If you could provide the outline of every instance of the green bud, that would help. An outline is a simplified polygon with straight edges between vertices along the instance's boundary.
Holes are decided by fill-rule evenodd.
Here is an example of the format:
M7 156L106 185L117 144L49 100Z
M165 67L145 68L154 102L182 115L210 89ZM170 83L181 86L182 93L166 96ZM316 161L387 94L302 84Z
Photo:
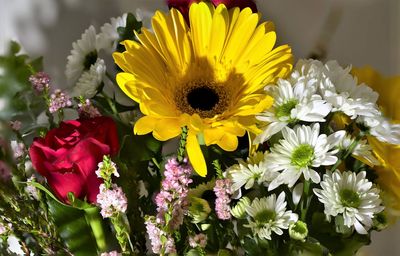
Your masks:
M190 197L189 200L190 204L189 209L189 214L192 218L193 219L192 223L199 223L207 219L208 216L211 211L211 209L207 201L201 198L195 197Z
M251 203L250 199L246 197L242 197L239 201L235 206L231 208L231 212L232 216L233 216L238 219L244 219L246 216L246 209L250 204Z
M211 226L211 224L201 224L201 226L200 226L202 231L204 231L208 230Z
M308 235L308 231L307 224L301 221L296 221L298 222L292 223L289 227L289 234L292 239L297 240L304 241L305 239Z
M388 221L387 216L385 212L381 212L377 214L376 214L373 219L373 226L376 230L380 231L387 228L388 226Z

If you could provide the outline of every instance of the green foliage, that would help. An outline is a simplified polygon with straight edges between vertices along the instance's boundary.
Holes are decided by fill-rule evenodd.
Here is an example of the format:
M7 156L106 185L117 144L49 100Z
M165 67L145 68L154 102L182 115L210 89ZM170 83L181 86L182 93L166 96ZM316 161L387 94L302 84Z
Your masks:
M122 137L120 154L119 156L121 160L124 160L124 162L133 163L149 160L159 155L161 150L162 144L161 142L154 139L152 135L145 135L141 136L130 134L125 134L123 138Z
M100 217L97 209L95 209L94 214L92 208L97 208L76 199L70 194L69 198L73 200L74 207L65 204L61 202L45 187L38 183L31 183L36 187L46 193L47 203L52 217L57 227L57 231L67 246L71 253L78 256L81 255L97 255L97 246L94 232L89 222L91 222L90 218L93 218L93 214L99 217ZM90 216L88 212L92 212Z
M42 70L42 57L32 60L30 60L28 56L20 53L20 46L15 42L11 42L9 48L8 54L4 56L0 56L0 98L7 103L0 113L0 119L7 120L18 117L18 119L22 121L27 120L31 120L36 117L40 110L43 109L43 103L40 98L36 96L30 88L32 88L28 80L29 76L32 74Z
M133 41L136 37L134 32L140 32L142 26L142 22L138 21L132 13L128 13L126 21L126 27L121 27L117 28L117 29L119 36L119 42L121 42L128 39ZM123 52L125 50L123 46L119 44L117 47L117 51L119 52Z

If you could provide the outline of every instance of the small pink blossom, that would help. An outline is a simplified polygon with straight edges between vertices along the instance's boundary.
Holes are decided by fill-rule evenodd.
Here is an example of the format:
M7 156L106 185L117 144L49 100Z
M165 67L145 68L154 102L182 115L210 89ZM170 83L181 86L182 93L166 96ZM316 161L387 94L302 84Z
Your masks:
M9 166L3 161L0 160L0 178L3 182L7 182L10 181L11 177L11 170Z
M16 120L15 121L11 121L9 122L10 126L13 131L19 131L21 129L22 123L20 121Z
M61 109L72 106L72 102L70 96L58 89L52 94L51 93L49 104L49 109L50 113L54 113Z
M127 199L122 189L115 184L112 184L112 189L106 189L105 185L101 184L99 189L101 190L97 196L97 202L100 206L101 210L101 214L104 218L108 218L118 213L125 213L127 209Z
M204 233L199 233L192 237L189 237L189 245L193 248L199 247L204 248L206 247L207 243L207 235L203 234Z
M230 195L232 194L231 186L233 182L229 179L218 179L220 180L216 180L216 184L215 185L214 190L216 197L215 208L217 215L218 218L223 220L227 220L231 218L230 207L229 205L231 201Z
M168 212L172 217L171 221L167 224L173 229L177 229L183 222L183 217L187 214L188 204L187 197L189 189L189 184L193 182L190 178L192 171L192 167L185 162L183 164L179 164L175 158L171 158L166 162L164 174L165 178L162 182L162 188L160 192L156 196L155 200L157 207L158 214L157 216L161 223L163 220L163 215L172 208L172 212Z
M21 158L26 152L26 150L25 145L21 142L17 142L19 141L12 140L10 144L12 149L14 158L17 159Z
M50 86L50 79L49 75L43 72L39 72L35 74L30 76L29 79L35 92L39 94L46 90L48 90Z
M79 117L89 119L87 118L92 118L101 116L101 115L98 109L94 106L93 105L89 99L86 99L84 103L79 103L78 105L78 109Z
M152 249L153 253L160 253L163 247L164 246L165 250L165 253L176 253L175 242L173 238L164 231L159 228L157 221L153 218L155 217L149 217L145 222L147 233L152 246ZM164 245L163 245L162 241L161 240L162 237L166 237L167 239Z

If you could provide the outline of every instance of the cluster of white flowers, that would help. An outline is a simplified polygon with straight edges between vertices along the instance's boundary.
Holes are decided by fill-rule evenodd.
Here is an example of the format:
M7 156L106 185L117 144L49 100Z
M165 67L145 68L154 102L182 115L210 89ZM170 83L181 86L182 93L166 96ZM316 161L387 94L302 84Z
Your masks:
M98 56L101 50L110 53L116 50L117 44L119 39L118 28L121 27L126 27L127 14L123 14L122 16L115 18L111 18L110 23L105 23L100 29L101 33L97 34L95 27L91 26L82 34L81 38L72 44L71 54L67 58L66 73L67 80L70 85L74 86L72 96L82 96L86 98L91 98L95 96L99 87L101 86L104 80L106 72L106 68L105 61Z
M327 220L331 222L331 217L335 217L335 225L341 225L360 234L367 234L373 225L374 218L384 209L378 188L366 178L367 174L363 169L357 172L351 171L339 171L340 163L350 156L371 167L381 165L369 144L366 136L371 136L383 142L400 145L400 125L391 123L384 117L377 104L378 94L365 84L358 84L357 79L350 74L351 67L343 68L335 61L325 63L315 60L300 60L289 78L277 80L277 84L265 86L265 92L274 98L274 105L257 116L261 133L254 139L253 144L258 145L265 143L263 147L268 150L255 153L246 160L239 159L237 164L227 168L226 173L232 181L232 189L239 201L231 210L233 217L248 220L246 227L251 228L254 234L263 239L271 239L271 233L282 235L282 229L294 228L298 218L297 214L286 210L285 191L291 191L293 204L297 207L302 207L313 192L319 202L323 204ZM241 195L257 185L268 188L268 197L256 198L252 200ZM346 117L348 123L338 124L336 116ZM306 224L298 226L307 234ZM297 233L292 230L291 236ZM311 185L313 190L309 191Z

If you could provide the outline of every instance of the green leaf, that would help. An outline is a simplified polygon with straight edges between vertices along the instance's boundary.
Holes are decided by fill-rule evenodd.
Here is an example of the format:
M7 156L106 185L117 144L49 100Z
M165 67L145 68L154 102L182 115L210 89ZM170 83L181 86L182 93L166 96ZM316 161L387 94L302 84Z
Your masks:
M120 153L120 158L129 162L132 163L149 160L155 157L161 152L162 142L158 141L159 140L154 139L152 135L142 135L140 136L131 134L129 135L125 135L122 139Z
M97 230L101 225L95 215L99 216L97 207L93 207L89 208L87 204L80 204L86 210L79 209L63 203L56 198L46 187L36 182L31 182L30 184L43 191L46 195L48 207L51 214L57 227L58 232L70 251L75 255L79 256L92 255L97 255L97 244L103 243L103 247L105 247L105 238L98 235L99 231ZM96 238L101 241L96 242ZM77 199L74 199L76 203ZM106 248L101 248L103 250Z
M10 53L12 54L16 54L20 51L21 47L20 46L17 42L13 41L11 41L10 44Z
M186 253L185 256L202 256L202 253L197 249L192 249Z
M95 238L91 229L87 222L85 215L85 211L71 207L67 206L56 201L52 197L48 197L48 201L49 211L51 214L57 227L57 230L69 249L74 255L78 256L93 255L97 255L97 247Z
M139 32L140 32L142 26L142 22L138 21L135 16L131 13L128 13L126 23L126 27L119 27L118 26L117 31L120 37L119 38L119 42L129 39L130 40L134 40L135 36L134 31ZM125 50L123 46L124 45L118 44L117 49L118 52L122 52Z
M230 250L224 249L220 250L219 249L217 256L233 256L233 254Z

